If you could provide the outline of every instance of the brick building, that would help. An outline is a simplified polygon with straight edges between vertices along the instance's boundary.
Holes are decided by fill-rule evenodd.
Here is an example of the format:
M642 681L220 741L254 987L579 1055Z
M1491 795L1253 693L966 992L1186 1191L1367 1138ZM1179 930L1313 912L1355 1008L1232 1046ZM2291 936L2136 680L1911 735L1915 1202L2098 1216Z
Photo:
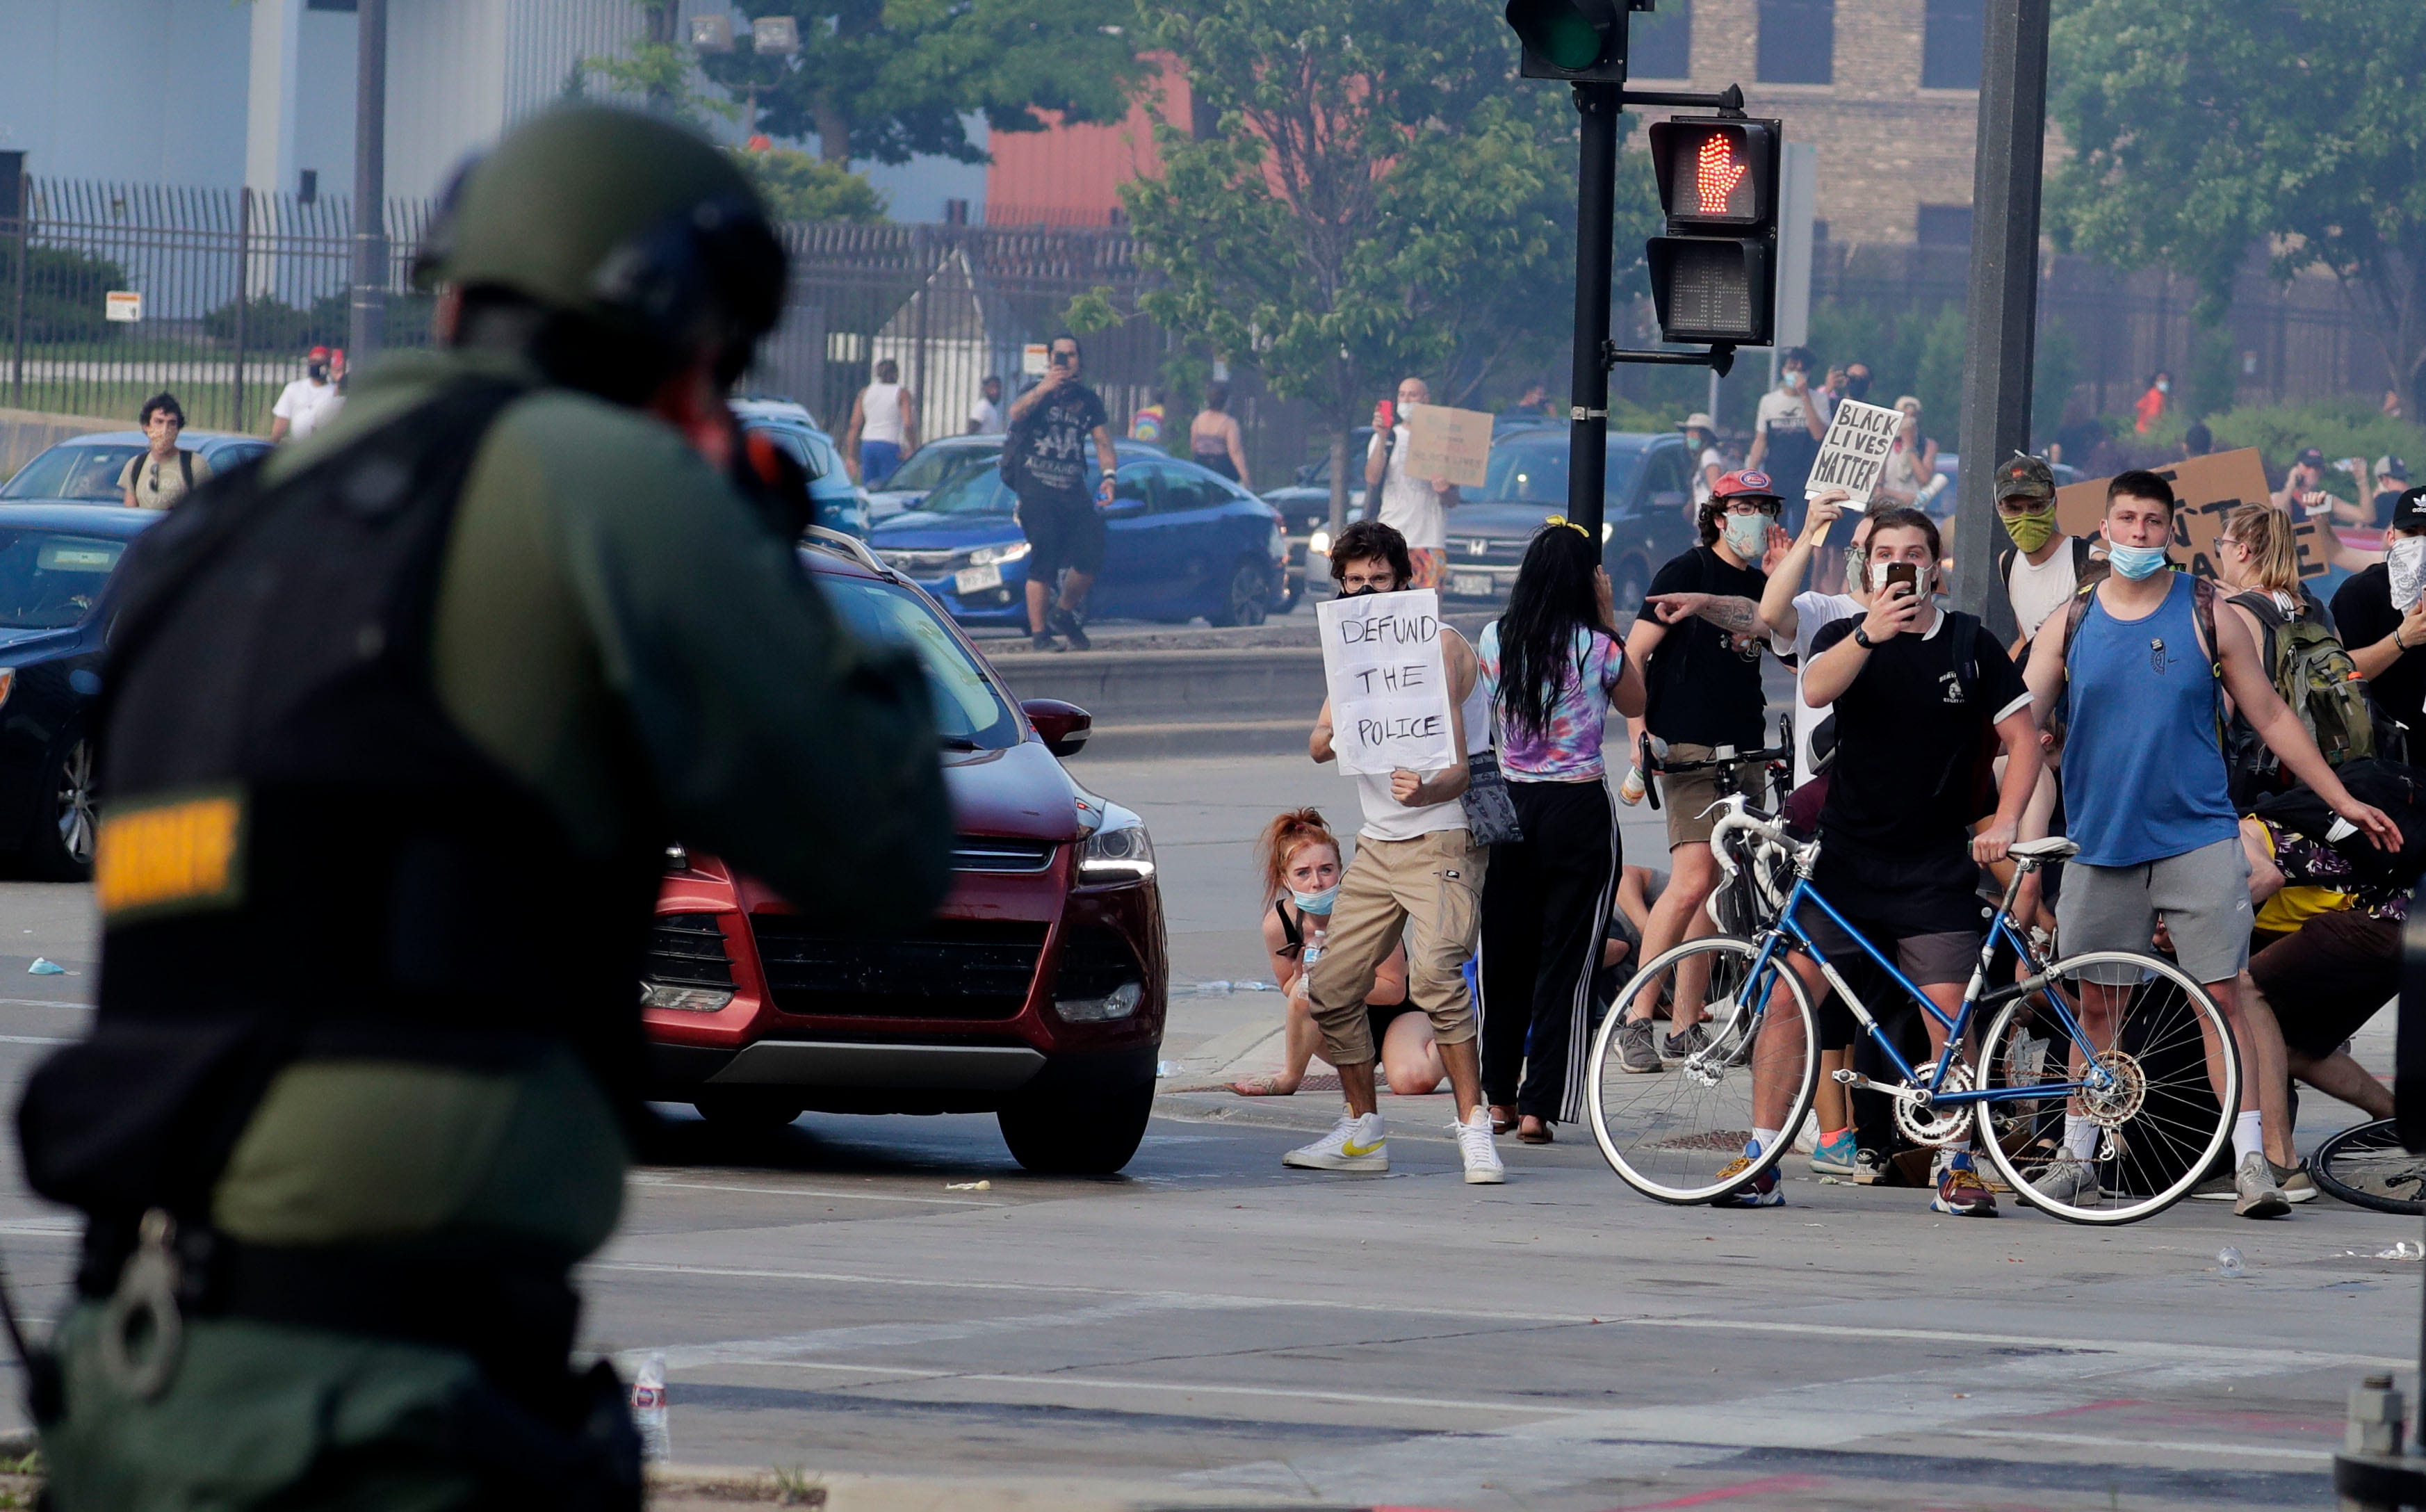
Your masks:
M1633 17L1631 77L1644 86L1714 90L1740 83L1751 114L1784 118L1788 140L1815 145L1819 163L1817 215L1836 240L1963 245L1969 239L1976 111L1982 36L1982 0L1659 0L1657 12Z

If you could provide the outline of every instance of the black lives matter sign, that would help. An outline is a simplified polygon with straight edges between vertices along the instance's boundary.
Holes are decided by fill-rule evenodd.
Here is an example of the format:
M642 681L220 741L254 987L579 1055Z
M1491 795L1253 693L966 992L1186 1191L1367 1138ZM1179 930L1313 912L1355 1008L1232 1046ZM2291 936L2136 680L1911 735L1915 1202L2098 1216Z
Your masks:
M1903 417L1900 411L1846 398L1837 405L1809 475L1805 490L1806 497L1814 497L1826 489L1844 488L1850 495L1848 508L1866 510L1880 481Z

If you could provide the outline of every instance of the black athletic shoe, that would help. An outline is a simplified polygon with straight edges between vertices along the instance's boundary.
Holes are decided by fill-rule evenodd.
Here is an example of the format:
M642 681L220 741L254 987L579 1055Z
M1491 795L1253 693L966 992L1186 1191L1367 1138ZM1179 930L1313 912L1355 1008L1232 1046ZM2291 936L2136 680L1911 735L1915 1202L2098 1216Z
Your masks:
M1048 610L1047 626L1067 639L1073 648L1081 651L1091 649L1091 642L1074 610L1057 605Z
M1031 634L1030 643L1032 650L1040 652L1056 651L1059 649L1054 636L1048 631L1036 631Z

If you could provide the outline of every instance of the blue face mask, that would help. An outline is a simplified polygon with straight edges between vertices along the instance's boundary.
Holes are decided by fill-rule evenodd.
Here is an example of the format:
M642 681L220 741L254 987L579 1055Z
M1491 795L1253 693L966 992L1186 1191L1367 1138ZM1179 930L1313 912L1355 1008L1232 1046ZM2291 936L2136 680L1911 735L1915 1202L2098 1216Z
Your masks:
M1308 914L1326 916L1334 911L1340 886L1334 883L1330 888L1311 893L1292 890L1291 897L1297 907Z
M2111 570L2129 580L2137 581L2144 579L2167 564L2166 549L2161 546L2134 546L2110 544L2108 555Z

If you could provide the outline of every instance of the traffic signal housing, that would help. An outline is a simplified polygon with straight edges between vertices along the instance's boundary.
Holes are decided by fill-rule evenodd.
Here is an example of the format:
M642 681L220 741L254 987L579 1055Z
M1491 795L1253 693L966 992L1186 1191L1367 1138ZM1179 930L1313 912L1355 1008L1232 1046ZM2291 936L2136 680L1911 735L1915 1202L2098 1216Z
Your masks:
M1780 121L1719 118L1677 118L1651 124L1647 131L1667 233L1646 243L1648 271L1663 340L1761 347L1771 343L1774 326L1782 133Z
M1521 76L1622 85L1626 77L1628 11L1654 9L1654 0L1508 0L1503 16L1521 44Z

